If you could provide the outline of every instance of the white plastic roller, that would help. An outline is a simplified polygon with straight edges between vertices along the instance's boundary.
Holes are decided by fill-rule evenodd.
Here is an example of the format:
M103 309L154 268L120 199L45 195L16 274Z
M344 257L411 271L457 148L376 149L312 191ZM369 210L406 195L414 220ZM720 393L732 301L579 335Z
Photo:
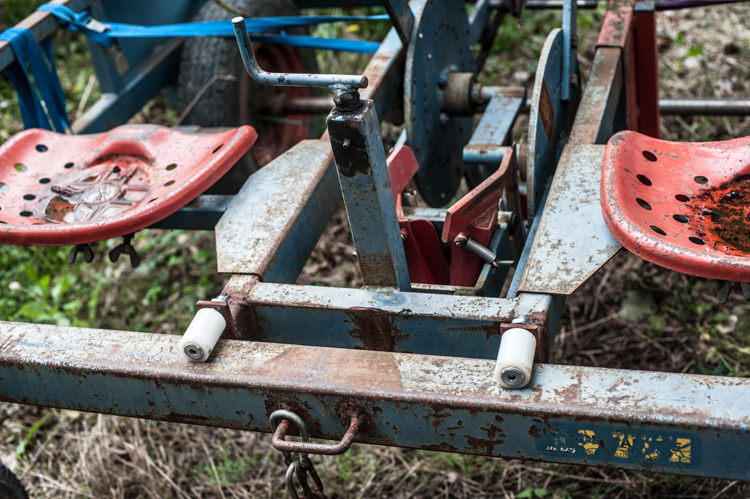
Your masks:
M536 346L536 340L533 334L527 330L519 328L513 328L506 331L502 336L494 376L497 381L505 388L521 388L527 385L530 380Z
M198 311L182 338L178 347L188 359L194 362L205 362L209 357L224 330L226 326L226 320L220 312L212 308L203 308Z

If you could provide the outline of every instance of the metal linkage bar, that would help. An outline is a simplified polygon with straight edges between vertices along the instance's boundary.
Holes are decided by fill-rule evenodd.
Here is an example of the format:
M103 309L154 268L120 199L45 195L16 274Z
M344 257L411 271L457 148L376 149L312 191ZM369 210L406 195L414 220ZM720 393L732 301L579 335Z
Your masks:
M681 98L663 98L658 100L661 115L705 115L728 116L746 116L750 115L750 99L703 99Z
M180 357L175 336L0 322L0 399L5 401L152 419L269 432L268 417L275 410L285 406L301 416L310 428L310 437L340 440L350 424L352 411L358 409L367 417L355 440L366 443L492 456L750 480L750 421L746 410L750 405L750 379L535 364L530 384L523 390L505 390L490 380L495 361L222 340L217 346L217 360L199 365Z

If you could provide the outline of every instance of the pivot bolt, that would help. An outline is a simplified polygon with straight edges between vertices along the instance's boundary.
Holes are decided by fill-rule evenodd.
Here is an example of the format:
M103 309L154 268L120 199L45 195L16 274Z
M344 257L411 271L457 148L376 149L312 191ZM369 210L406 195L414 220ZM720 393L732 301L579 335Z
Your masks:
M522 385L525 379L524 373L519 369L515 367L507 367L501 370L501 378L504 383L510 387Z

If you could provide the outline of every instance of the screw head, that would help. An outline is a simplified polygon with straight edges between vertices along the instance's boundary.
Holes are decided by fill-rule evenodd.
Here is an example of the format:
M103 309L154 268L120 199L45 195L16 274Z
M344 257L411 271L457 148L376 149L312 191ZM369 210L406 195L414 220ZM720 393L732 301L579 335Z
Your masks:
M524 382L525 378L524 373L520 369L513 367L505 367L501 372L501 378L504 383L511 387L519 386Z
M186 343L184 347L184 352L191 360L198 361L202 359L204 355L202 348L198 345L194 343Z

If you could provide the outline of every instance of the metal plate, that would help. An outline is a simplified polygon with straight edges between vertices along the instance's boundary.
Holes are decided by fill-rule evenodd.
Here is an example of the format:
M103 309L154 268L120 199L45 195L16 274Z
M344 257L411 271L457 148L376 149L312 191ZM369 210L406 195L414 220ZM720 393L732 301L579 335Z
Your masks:
M519 292L569 295L618 252L621 246L610 233L604 221L600 204L600 182L602 165L606 146L599 145L569 145L565 148L547 200L528 260L526 264L519 288Z
M529 145L527 169L528 173L528 211L529 219L533 217L540 202L542 193L547 183L547 178L554 173L559 158L572 126L580 97L580 85L572 87L569 101L561 101L561 88L563 37L562 29L554 29L545 42L538 67L532 96L529 123ZM571 63L570 74L575 76L580 80L577 57L575 53L570 57Z
M472 117L451 117L446 124L440 124L440 95L439 80L442 72L452 66L459 72L473 72L473 50L470 44L470 27L463 0L443 0L439 2L426 2L417 7L416 22L408 49L404 82L404 108L408 142L414 151L420 166L415 180L423 198L432 206L443 206L450 201L459 186L463 173L462 149L472 135Z

